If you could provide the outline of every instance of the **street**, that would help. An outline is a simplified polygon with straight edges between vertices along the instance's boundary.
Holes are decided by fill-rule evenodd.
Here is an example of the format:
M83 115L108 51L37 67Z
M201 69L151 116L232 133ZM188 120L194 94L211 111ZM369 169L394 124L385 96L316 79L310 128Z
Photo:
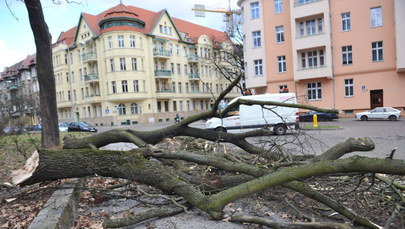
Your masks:
M400 159L405 160L405 119L403 118L397 121L380 120L378 121L359 121L353 118L349 119L342 118L338 120L330 122L318 122L322 126L338 126L342 127L341 129L323 130L301 130L299 135L289 134L285 136L274 136L248 139L252 142L259 144L259 142L270 142L267 140L275 140L279 143L288 143L283 146L295 153L312 154L318 154L328 149L348 137L370 137L375 144L375 150L368 152L358 152L354 154L360 155L383 158L388 156L393 148L398 147L393 159ZM175 123L169 122L167 123L143 124L132 126L122 126L119 128L128 128L141 131L154 130L166 127ZM205 121L200 121L189 125L198 128L205 128ZM109 130L113 127L98 127L100 133ZM313 122L302 122L300 126L311 126Z

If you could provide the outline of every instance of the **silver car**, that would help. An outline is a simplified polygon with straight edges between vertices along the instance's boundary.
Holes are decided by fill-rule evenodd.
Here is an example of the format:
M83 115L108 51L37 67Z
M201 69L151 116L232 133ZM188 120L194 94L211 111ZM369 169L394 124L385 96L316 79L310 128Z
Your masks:
M366 121L370 119L386 119L391 121L395 121L401 117L401 111L397 109L390 107L378 107L370 111L368 111L357 113L355 115L356 118L362 120L362 121Z

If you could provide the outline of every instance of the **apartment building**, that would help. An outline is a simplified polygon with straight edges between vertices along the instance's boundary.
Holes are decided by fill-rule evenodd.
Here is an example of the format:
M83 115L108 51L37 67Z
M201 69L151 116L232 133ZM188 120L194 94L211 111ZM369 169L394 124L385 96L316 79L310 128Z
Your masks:
M210 109L215 97L231 83L221 75L214 66L213 61L220 61L227 57L220 50L232 50L232 44L224 32L211 29L171 17L166 10L154 12L132 6L120 4L97 15L82 13L77 26L61 34L53 47L53 61L56 84L58 113L60 121L85 121L97 126L112 125L132 125L140 123L172 122L178 113L180 117L185 118L198 112ZM236 89L226 98L230 99L240 95L240 91Z
M403 110L405 106L405 91L401 89L405 84L405 13L405 1L397 0L382 1L378 0L341 0L337 1L327 0L239 0L237 4L241 7L243 14L243 29L245 36L245 56L246 84L255 94L272 93L283 91L295 92L298 96L300 102L320 107L336 108L341 110L341 114L350 116L355 112L381 106L391 106Z
M36 124L40 123L39 90L39 85L37 77L36 64L36 56L34 53L33 55L29 55L23 60L9 67L6 67L0 75L0 116L5 117L11 117L10 123L5 124Z

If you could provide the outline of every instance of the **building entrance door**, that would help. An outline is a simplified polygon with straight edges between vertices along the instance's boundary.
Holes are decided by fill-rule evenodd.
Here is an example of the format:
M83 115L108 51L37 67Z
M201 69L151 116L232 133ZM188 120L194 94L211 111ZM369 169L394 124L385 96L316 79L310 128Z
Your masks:
M370 108L373 109L377 107L383 107L383 90L371 90L370 93L370 104L371 102Z

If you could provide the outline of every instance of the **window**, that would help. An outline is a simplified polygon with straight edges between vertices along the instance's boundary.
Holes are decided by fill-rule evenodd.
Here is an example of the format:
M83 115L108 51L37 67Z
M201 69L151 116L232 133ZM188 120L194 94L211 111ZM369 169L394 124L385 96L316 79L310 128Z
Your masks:
M112 84L112 92L113 94L117 93L116 85L116 81L112 81L111 86ZM84 91L82 88L82 98L84 95Z
M180 76L181 72L181 64L177 63L177 74L179 74Z
M322 33L323 31L323 19L322 18L318 18L317 20L318 24L318 33Z
M115 69L114 59L110 59L110 67L112 73L113 71L114 73Z
M283 11L283 4L282 0L274 0L274 13L277 14L282 13Z
M308 66L311 67L317 67L318 64L317 59L317 51L309 51L308 54Z
M304 52L302 53L301 54L301 68L304 68L302 69L306 68L306 53Z
M136 58L132 58L131 61L132 70L137 70L137 59Z
M372 42L372 60L375 61L383 61L383 42L381 41L377 42Z
M123 48L124 46L124 36L122 35L118 35L118 46L119 48Z
M133 83L134 92L139 92L139 81L138 80L134 80Z
M370 21L371 27L377 27L382 26L382 12L381 7L370 8Z
M277 57L278 61L278 73L286 72L286 57L284 56L279 56Z
M182 82L178 82L178 92L181 93L182 93Z
M255 19L260 17L259 10L259 3L257 2L252 3L250 4L251 10L251 19Z
M300 55L301 69L317 68L319 65L319 67L323 67L325 64L324 50L320 49L322 50L313 50L306 52L302 52Z
M179 55L179 45L176 44L176 55Z
M174 74L175 72L175 70L174 63L170 63L171 69L171 73Z
M119 112L119 115L125 115L126 113L126 108L124 104L119 104L117 108Z
M253 47L261 47L261 31L254 31L253 33L252 31L253 43Z
M172 82L172 92L176 92L176 83L174 82Z
M111 36L109 36L108 39L108 45L109 49L112 49L113 47L113 41Z
M297 25L297 33L301 36L310 36L318 34L324 33L323 26L323 18L320 18L316 19L312 19L304 21L298 22Z
M350 12L345 12L347 13L342 13L341 16L341 27L342 31L347 31L351 30L351 23Z
M284 41L284 26L277 26L276 29L276 39L277 43L285 42Z
M120 58L120 70L122 71L126 70L126 67L125 58Z
M322 96L321 82L312 82L307 84L307 92L308 100L319 100L323 97Z
M131 111L131 114L138 114L138 107L137 103L131 103L130 107Z
M258 60L254 60L254 75L256 76L263 75L263 68L262 59Z
M345 93L345 97L353 97L354 93L353 90L354 86L353 83L353 79L345 79L344 81Z
M351 64L353 63L352 60L352 46L343 46L342 49L342 64L345 65Z
M121 81L122 85L122 92L124 93L128 92L128 87L127 80L123 80Z
M314 29L316 28L315 25L315 20L307 20L305 26L306 24L306 34L307 36L312 35L314 35L316 30Z
M173 111L177 111L177 101L173 101Z
M134 48L135 46L135 37L136 36L132 35L130 37L130 47Z

